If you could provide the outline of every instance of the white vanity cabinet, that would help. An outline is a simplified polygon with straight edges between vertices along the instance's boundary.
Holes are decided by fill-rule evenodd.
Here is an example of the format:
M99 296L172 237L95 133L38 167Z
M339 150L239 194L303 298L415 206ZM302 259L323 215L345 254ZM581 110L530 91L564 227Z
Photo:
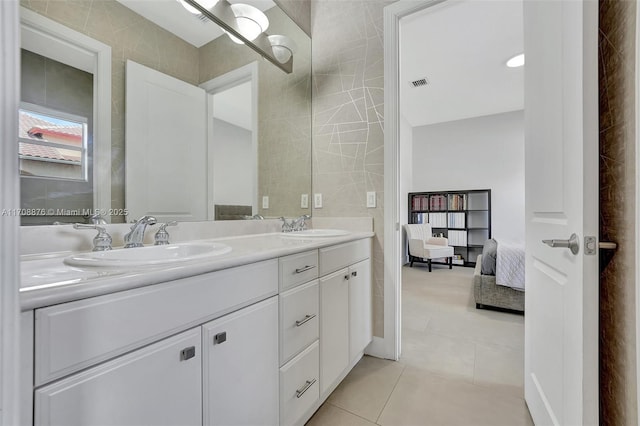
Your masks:
M200 327L174 336L36 390L35 395L35 425L59 425L72 426L105 425L202 425L201 370L201 340Z
M204 381L203 385L204 403L204 425L261 425L270 426L279 424L278 396L279 392L278 327L278 297L274 297L203 325L203 339Z
M35 425L304 425L360 358L371 339L371 238L363 239L309 250L235 267L42 307L23 313L22 347L24 391L22 397L23 423ZM126 283L114 282L114 288Z
M320 314L321 318L320 333L321 398L326 398L335 388L362 355L365 348L372 340L371 266L370 262L371 250L371 239L364 239L319 249L320 274L326 274L320 277Z

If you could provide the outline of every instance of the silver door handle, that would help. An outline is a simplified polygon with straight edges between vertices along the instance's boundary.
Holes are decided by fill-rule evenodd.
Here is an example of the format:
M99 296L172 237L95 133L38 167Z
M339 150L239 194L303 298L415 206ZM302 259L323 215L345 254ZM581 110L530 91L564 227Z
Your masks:
M299 268L295 269L295 273L300 273L305 272L314 268L315 268L315 265L307 265L302 268Z
M312 315L307 315L301 320L296 320L295 323L297 327L299 327L312 319L316 317L316 314L310 314Z
M316 382L316 379L315 378L311 380L307 380L304 386L300 389L296 390L296 397L299 398Z
M542 240L543 243L553 248L569 248L574 255L577 255L579 251L579 241L577 236L574 232L568 240L558 240L554 239L548 240Z

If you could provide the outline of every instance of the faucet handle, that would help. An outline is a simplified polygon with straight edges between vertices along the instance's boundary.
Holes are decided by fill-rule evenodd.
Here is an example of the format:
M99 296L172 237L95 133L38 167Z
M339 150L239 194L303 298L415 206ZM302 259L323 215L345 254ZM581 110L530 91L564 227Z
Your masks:
M77 230L86 229L94 229L98 231L98 234L94 237L93 242L94 246L92 251L104 251L111 250L112 238L107 232L105 228L99 225L95 224L86 224L76 223L72 226Z
M176 221L171 221L161 225L159 229L156 233L154 238L155 242L154 245L165 245L170 244L169 239L169 234L166 230L166 227L171 226L175 226L179 223Z

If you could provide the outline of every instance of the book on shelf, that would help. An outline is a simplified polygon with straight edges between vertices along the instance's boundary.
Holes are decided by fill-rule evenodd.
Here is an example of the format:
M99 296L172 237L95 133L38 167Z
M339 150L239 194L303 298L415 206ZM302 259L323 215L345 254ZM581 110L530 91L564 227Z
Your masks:
M451 228L465 228L465 214L463 213L448 213L448 227Z
M467 194L448 194L448 210L467 210Z
M466 231L461 231L449 230L448 233L448 244L451 246L467 246L467 235Z
M437 195L433 195L429 196L429 210L434 211L446 211L447 209L447 198L445 195L441 194L435 194Z
M429 216L429 223L431 224L432 228L447 228L447 213L430 213Z

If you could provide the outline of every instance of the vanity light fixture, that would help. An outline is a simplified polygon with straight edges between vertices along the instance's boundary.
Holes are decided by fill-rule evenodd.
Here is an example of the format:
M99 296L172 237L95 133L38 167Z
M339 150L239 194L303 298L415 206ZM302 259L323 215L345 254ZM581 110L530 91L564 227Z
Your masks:
M506 62L507 67L511 68L515 68L519 67L524 66L525 62L525 57L524 53L515 56L510 59Z
M294 41L287 36L279 35L269 35L268 39L271 44L273 53L277 60L282 63L287 63L291 58L297 47Z
M228 0L176 0L187 5L193 9L199 11L198 19L207 19L218 25L235 43L244 44L258 53L263 57L288 74L293 72L293 54L297 48L295 44L289 37L277 35L273 38L265 32L269 26L269 21L266 15L256 7L241 3L230 4Z
M230 6L235 16L238 30L244 37L250 41L255 40L261 33L265 32L269 25L268 17L256 7L247 4L239 3L235 3ZM245 44L242 40L225 31L232 41L238 44Z
M178 0L178 1L186 10L195 15L203 15L200 11L183 0ZM196 2L205 8L209 10L211 10L218 2L218 0L195 0Z

